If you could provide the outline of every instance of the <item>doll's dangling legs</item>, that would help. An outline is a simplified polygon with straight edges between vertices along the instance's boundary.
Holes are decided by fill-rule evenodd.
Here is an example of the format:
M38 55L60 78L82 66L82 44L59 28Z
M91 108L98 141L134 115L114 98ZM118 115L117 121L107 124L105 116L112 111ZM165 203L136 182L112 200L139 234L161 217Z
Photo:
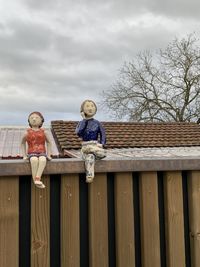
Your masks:
M92 182L94 178L94 170L95 162L96 160L104 158L106 155L106 154L105 150L101 147L98 146L98 142L96 141L89 141L87 142L83 142L81 151L82 153L82 157L85 161L86 177L86 182Z
M93 181L94 177L94 170L95 160L95 156L91 151L92 146L94 142L88 141L90 142L83 142L82 145L81 154L82 152L82 157L85 162L86 178L86 182L91 183Z
M45 185L42 183L41 178L43 171L46 165L46 158L45 156L35 157L37 156L32 156L30 159L32 174L33 181L36 186L40 188L45 188Z
M38 159L39 160L38 167L36 175L36 178L37 176L40 180L42 175L42 174L46 165L46 163L47 161L45 156L39 156Z
M91 182L93 181L94 177L94 170L95 160L95 156L92 154L85 154L84 157L85 161L86 177L86 182L90 183Z

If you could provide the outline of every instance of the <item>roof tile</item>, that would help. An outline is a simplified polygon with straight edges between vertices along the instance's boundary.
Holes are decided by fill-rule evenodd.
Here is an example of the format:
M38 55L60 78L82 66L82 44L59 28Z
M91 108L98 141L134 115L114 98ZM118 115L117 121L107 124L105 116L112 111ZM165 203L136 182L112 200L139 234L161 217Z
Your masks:
M170 123L142 123L120 122L102 122L105 129L107 138L106 148L115 148L154 147L172 147L195 146L200 146L200 126L195 123L178 123L174 122ZM52 121L51 125L54 135L61 150L68 149L80 149L81 145L81 139L76 136L75 131L76 126L78 122L76 121L63 121Z

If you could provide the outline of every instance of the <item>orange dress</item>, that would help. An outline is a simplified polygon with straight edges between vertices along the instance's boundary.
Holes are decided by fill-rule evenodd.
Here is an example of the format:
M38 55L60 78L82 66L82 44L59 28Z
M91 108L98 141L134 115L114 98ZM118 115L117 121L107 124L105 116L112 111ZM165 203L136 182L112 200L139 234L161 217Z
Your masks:
M31 128L27 130L26 140L28 145L28 154L31 155L46 155L46 149L45 145L46 137L44 131L44 129L40 128L40 129L36 131Z

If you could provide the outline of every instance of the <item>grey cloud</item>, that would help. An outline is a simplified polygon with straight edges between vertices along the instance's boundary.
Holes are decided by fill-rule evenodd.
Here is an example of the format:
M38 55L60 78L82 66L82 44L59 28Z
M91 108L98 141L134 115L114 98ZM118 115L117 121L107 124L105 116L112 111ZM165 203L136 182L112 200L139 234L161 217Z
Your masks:
M47 0L49 1L45 0L24 0L24 4L25 4L29 7L35 9L50 9L56 6L58 2L60 2L59 0L55 1L56 0Z
M24 113L30 112L34 110L40 110L38 111L48 112L73 113L79 115L80 105L84 99L92 98L92 99L96 100L96 94L92 92L76 91L76 94L73 94L71 90L67 90L67 87L64 92L57 94L45 96L43 95L35 94L35 92L26 92L23 96L23 92L17 92L17 90L10 90L10 94L2 94L1 101L0 109L1 113L8 111L14 114L17 112L26 114Z
M0 56L1 58L0 67L2 70L6 70L7 69L11 71L9 72L15 72L16 75L18 71L19 72L22 72L23 70L24 75L26 71L30 72L32 68L33 69L37 68L45 61L38 55L37 55L30 53L22 52L18 51L18 52L10 50L11 51L2 51L1 47L0 50Z
M146 0L145 2L145 6L147 6L149 10L153 13L155 13L165 15L171 17L199 17L200 3L198 0L193 0L189 1L183 0L178 0L172 1L174 0L164 1L155 0L153 1L148 1Z
M0 36L1 46L3 45L7 47L7 49L27 50L36 51L43 49L47 49L49 46L51 42L52 35L52 31L47 27L39 23L27 21L17 20L13 20L7 24L5 28L5 25L2 30L0 32Z
M36 51L40 51L42 49L48 49L51 43L51 40L53 33L49 28L44 26L39 23L33 22L35 23L27 22L19 22L13 21L10 26L14 31L14 40L18 46L19 49L27 49Z
M82 9L87 10L87 14L91 16L99 16L103 19L112 18L125 18L142 14L146 12L150 12L154 14L158 14L170 17L199 17L200 3L198 0L189 0L191 1L183 0L168 0L170 1L150 0L152 1L146 0L137 1L129 0L104 0L98 1L86 0L84 1L78 0L75 2L71 0L66 1L62 0L52 1L54 0L24 0L24 2L30 9L43 10L49 10L51 13L51 9L59 11L63 10L66 12L71 9Z
M1 96L0 103L1 114L6 114L7 118L13 113L12 123L21 121L25 115L36 109L46 114L47 120L56 119L79 119L79 109L81 102L85 99L91 98L98 102L101 98L100 93L104 90L109 90L118 73L117 72L125 60L131 60L140 50L160 48L164 46L173 39L177 30L172 27L179 19L172 19L162 23L168 16L186 16L189 23L185 24L185 20L179 20L183 23L182 34L191 22L191 30L193 26L189 17L190 10L184 12L189 13L184 15L183 10L174 8L180 3L176 0L172 9L172 1L165 3L156 1L158 0L137 2L127 1L87 1L81 2L44 0L38 1L26 0L26 10L33 19L21 19L14 17L0 24L0 92ZM154 15L145 21L145 12L156 14L160 19L154 21ZM99 110L99 115L101 119L109 117L109 114L104 114L103 110ZM4 124L4 118L0 118L0 122ZM140 20L140 13L144 16ZM176 29L182 29L178 25Z
M34 68L40 68L41 65L44 64L44 60L43 53L48 50L51 44L51 32L49 29L45 28L38 24L25 22L27 23L13 21L7 25L7 27L0 31L0 59L1 57L0 66L3 70L8 69L11 71L19 72L24 71L24 72L29 71Z
M143 14L147 12L151 12L153 14L157 14L170 17L195 17L199 18L200 2L197 0L193 0L189 1L185 0L171 0L167 1L153 0L149 1L149 0L134 1L130 0L121 1L123 0L111 0L113 1L108 1L110 4L109 8L105 14L109 15L109 11L113 13L111 14L117 17L122 17L133 16L139 14Z
M93 40L92 42L88 41L88 43L80 41L78 42L74 41L74 42L68 38L64 37L59 37L59 35L55 43L55 45L57 50L61 55L62 58L64 58L69 61L73 60L74 61L79 61L80 59L88 61L88 60L95 61L100 60L98 61L103 61L109 63L110 60L117 59L120 55L120 49L122 52L122 48L123 44L120 44L119 40L112 36L111 35L109 40L105 35L105 39L97 40ZM124 48L126 48L125 45Z

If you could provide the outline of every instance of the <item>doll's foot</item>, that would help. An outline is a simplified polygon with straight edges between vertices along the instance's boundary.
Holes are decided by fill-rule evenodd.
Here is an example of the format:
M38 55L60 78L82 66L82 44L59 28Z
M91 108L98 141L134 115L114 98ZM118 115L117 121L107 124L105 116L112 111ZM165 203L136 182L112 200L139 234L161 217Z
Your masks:
M37 187L42 189L46 187L45 186L41 181L35 181L36 188Z
M43 189L45 188L45 185L43 183L40 185L36 185L38 188Z
M92 176L87 176L86 178L86 182L89 183L91 183L93 181L94 177Z
M42 182L39 177L36 177L34 183L38 188L45 188L45 186Z

